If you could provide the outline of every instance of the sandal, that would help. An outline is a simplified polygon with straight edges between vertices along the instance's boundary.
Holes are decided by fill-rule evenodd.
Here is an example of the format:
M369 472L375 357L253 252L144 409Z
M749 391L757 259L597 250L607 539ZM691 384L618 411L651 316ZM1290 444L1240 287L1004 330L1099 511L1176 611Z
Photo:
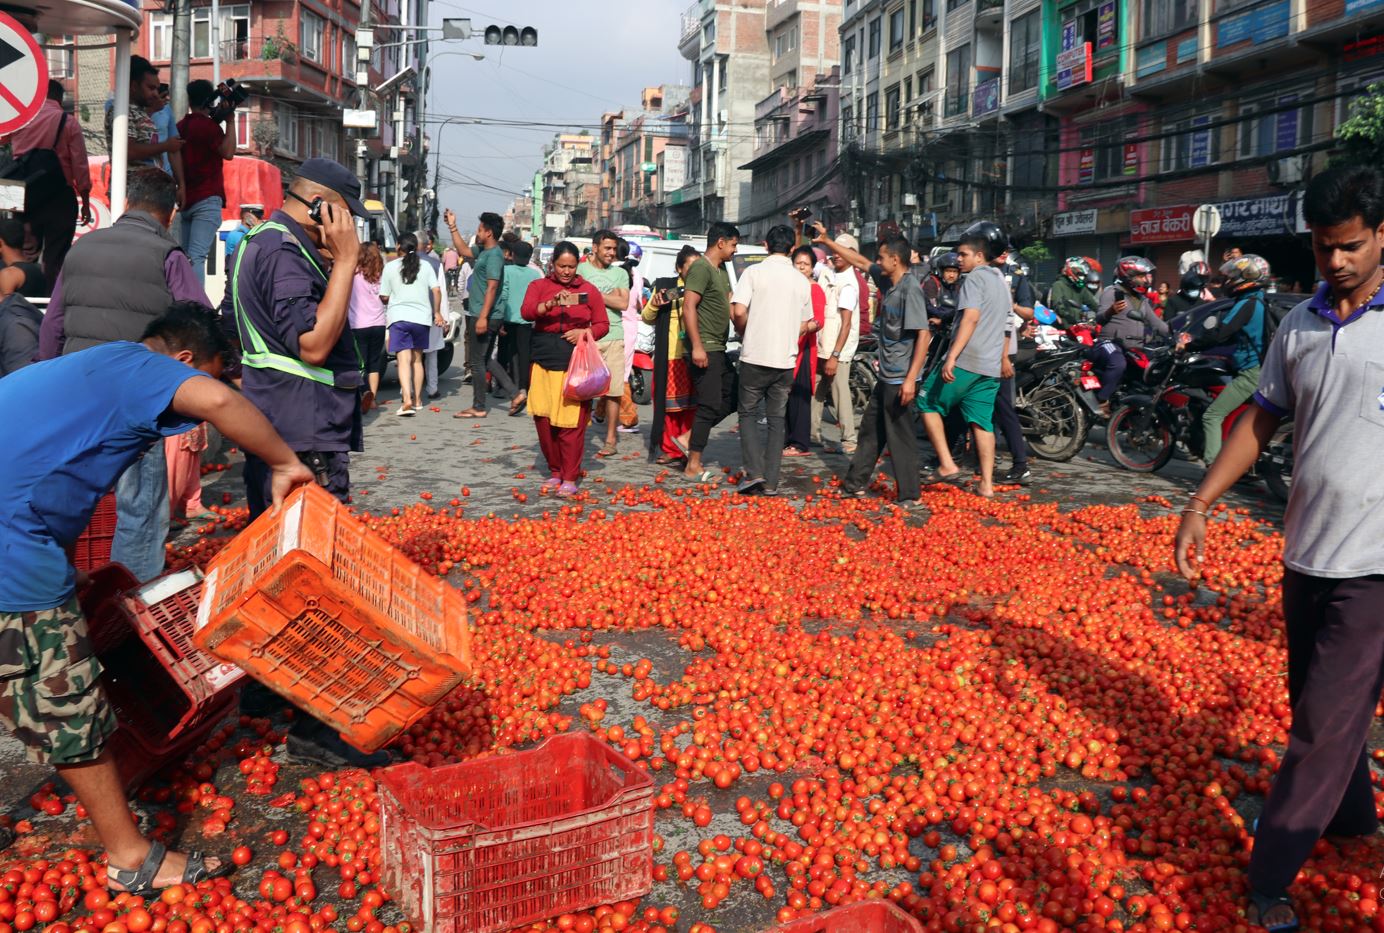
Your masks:
M948 484L959 488L966 485L967 477L964 470L959 470L955 474L945 475L933 470L921 478L923 485Z
M512 402L509 409L509 416L514 417L518 416L526 409L527 403L527 395L525 395L516 402Z
M107 866L107 882L119 885L122 893L126 893L133 897L149 898L161 889L155 888L154 882L168 852L161 842L153 841L148 854L138 869L123 869ZM213 869L207 869L204 855L198 850L187 855L187 864L180 880L172 883L194 885L202 881L228 876L233 870L233 865L228 861Z
M718 483L721 477L717 472L708 469L703 471L694 477L683 474L690 482L698 484L713 484Z
M1252 918L1246 915L1246 919L1255 924L1263 927L1270 933L1293 933L1301 928L1291 898L1286 895L1275 896L1267 895L1251 890L1249 897L1251 907L1255 914ZM1263 923L1263 917L1276 908L1286 908L1293 915L1291 920L1273 924Z
M618 449L616 445L612 444L606 444L594 455L599 458L605 458L613 456L618 453Z

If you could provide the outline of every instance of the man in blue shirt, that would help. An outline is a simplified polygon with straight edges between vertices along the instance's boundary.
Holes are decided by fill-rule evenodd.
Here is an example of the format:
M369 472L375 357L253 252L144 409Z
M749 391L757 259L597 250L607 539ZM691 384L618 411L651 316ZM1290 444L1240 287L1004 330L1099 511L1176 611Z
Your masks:
M454 246L462 259L472 262L473 271L468 283L467 320L467 359L473 391L472 407L455 413L455 418L482 418L487 416L487 377L489 355L494 343L489 331L491 319L495 318L497 329L500 322L498 300L503 278L504 260L499 242L504 230L504 219L491 211L479 215L474 250L460 235L453 212L449 209L443 213Z
M0 444L8 454L0 460L0 557L7 571L0 575L0 723L25 746L30 761L52 764L86 808L109 857L111 887L148 896L156 889L224 874L228 867L199 855L172 853L142 837L130 817L115 761L105 747L117 724L99 678L102 673L76 595L84 576L74 570L66 554L90 520L99 500L130 465L150 448L205 421L272 466L275 502L312 476L254 407L218 380L227 344L208 308L183 301L149 324L140 342L112 342L27 367L0 380Z
M230 272L230 262L240 242L249 231L262 222L264 210L263 205L253 204L241 204L240 225L221 234L225 246L226 266L226 273Z

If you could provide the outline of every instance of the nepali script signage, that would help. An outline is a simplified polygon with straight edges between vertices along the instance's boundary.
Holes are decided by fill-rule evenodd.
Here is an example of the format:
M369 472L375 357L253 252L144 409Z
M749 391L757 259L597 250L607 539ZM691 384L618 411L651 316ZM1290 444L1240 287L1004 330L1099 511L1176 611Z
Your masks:
M1185 241L1193 238L1193 218L1196 208L1193 204L1170 207L1136 210L1130 212L1131 244L1142 244Z
M1063 24L1061 36L1061 47L1056 57L1054 83L1059 90L1066 90L1092 81L1092 46L1078 30L1077 20L1072 20Z
M1052 219L1052 234L1053 238L1090 234L1094 234L1097 228L1098 218L1098 211L1093 209L1064 212L1054 215Z
M1295 219L1291 195L1284 194L1264 198L1224 201L1216 202L1222 218L1221 228L1218 235L1223 238L1227 236L1248 237L1281 235L1292 232Z

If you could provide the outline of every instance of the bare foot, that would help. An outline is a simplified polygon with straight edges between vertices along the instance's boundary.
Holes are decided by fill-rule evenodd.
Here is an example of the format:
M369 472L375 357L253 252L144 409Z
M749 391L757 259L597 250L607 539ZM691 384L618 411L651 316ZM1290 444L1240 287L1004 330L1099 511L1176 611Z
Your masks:
M988 484L981 482L977 488L977 494L985 498L994 498L995 494L995 490L993 484Z

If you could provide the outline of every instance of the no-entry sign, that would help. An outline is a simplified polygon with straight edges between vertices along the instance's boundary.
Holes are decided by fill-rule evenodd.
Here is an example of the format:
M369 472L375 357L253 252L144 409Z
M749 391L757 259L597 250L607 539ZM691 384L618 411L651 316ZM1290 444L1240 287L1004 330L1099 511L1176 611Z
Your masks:
M10 15L0 12L0 136L7 135L28 123L38 112L46 95L48 80L46 60L35 38Z

